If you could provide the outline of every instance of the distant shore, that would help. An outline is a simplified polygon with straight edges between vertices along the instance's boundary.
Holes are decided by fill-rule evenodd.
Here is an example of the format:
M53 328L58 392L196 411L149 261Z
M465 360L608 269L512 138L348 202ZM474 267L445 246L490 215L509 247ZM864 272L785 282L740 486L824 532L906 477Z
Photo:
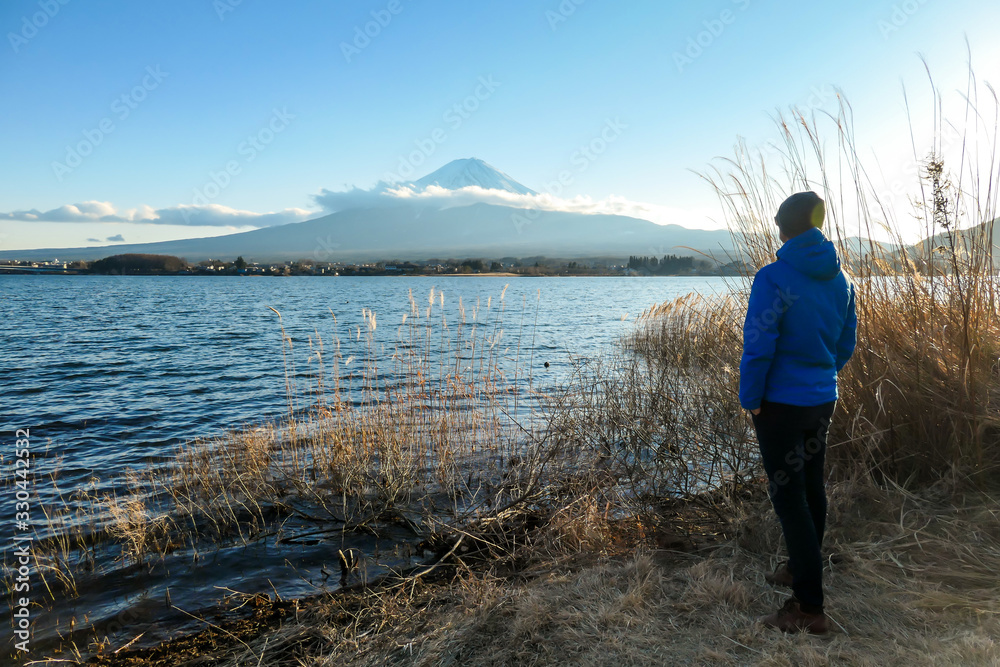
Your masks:
M523 257L430 259L409 261L394 259L353 263L325 261L319 262L308 259L269 262L247 261L241 256L232 261L210 259L194 263L172 255L119 254L91 262L50 260L42 262L12 260L0 265L0 274L72 275L76 274L129 275L330 276L436 276L459 275L489 277L590 276L707 276L736 275L739 267L730 264L724 265L689 257L665 255L661 258L644 256L575 258L556 258L540 256Z
M0 267L0 275L30 275L91 276L99 275L124 276L198 277L246 277L251 278L274 277L366 277L408 277L412 278L441 277L497 277L520 278L587 277L678 278L718 277L731 275L723 273L665 274L615 273L577 273L571 272L549 273L521 273L499 272L465 273L423 273L377 272L334 274L321 274L299 273L286 274L254 273L205 273L183 272L172 273L154 272L132 272L121 274L71 270L59 271L31 271L5 270Z
M466 276L473 277L525 277L521 274L506 272L484 272L480 273L474 273L464 274L460 273L454 274L443 274L446 275ZM419 276L442 275L440 274L413 274Z

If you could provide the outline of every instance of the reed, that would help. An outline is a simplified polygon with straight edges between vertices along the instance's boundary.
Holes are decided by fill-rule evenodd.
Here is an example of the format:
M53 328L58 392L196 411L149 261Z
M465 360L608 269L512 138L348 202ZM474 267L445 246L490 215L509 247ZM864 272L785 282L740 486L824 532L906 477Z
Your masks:
M153 664L162 667L184 664L193 648L222 665L373 665L646 664L985 665L1000 661L1000 611L995 592L995 573L1000 564L1000 535L995 496L970 493L960 506L934 488L916 494L893 485L880 489L865 479L833 484L828 545L836 556L827 564L825 578L835 632L823 639L775 633L755 623L755 618L788 595L767 585L762 577L775 563L781 533L765 524L768 501L762 488L750 496L734 518L742 530L706 551L665 550L636 534L633 518L616 518L578 494L531 533L519 549L526 557L515 570L510 560L483 559L482 554L456 553L430 577L416 575L384 582L382 586L305 600L295 613L237 638L206 633L200 638L186 637L144 653L102 656L99 665Z
M423 308L410 293L410 310L395 327L387 326L374 311L363 309L361 326L343 327L331 313L331 330L296 342L274 310L281 332L287 414L277 422L255 425L182 445L169 462L121 474L112 493L64 498L47 509L48 522L38 535L37 559L53 600L76 593L78 579L117 567L141 564L152 567L179 549L193 554L227 544L294 537L295 532L310 532L338 542L342 534L358 531L373 532L388 524L410 526L416 538L427 536L437 526L468 523L524 494L538 474L534 462L545 452L538 419L523 404L530 391L530 376L516 338L508 344L505 333L506 289L496 298L470 304L458 302L458 321L448 321L444 292L432 289ZM521 302L520 329L530 316L527 301Z
M421 514L473 514L501 494L503 465L522 451L526 441L513 415L512 400L525 390L518 384L525 370L508 363L509 352L502 347L505 298L459 307L459 322L449 323L444 308L444 292L432 290L423 309L410 293L410 311L390 333L390 349L378 334L385 326L373 311L363 310L363 325L346 331L333 316L334 333L326 340L317 334L308 340L307 385L290 370L296 361L294 342L282 328L289 415L281 423L232 433L221 439L192 443L181 451L159 488L190 525L219 534L255 535L273 524L274 515L292 516L349 530L391 518L412 521Z
M1000 294L995 231L1000 164L996 150L998 103L990 88L986 104L978 107L976 90L965 91L967 127L955 141L968 148L959 164L947 165L942 156L941 120L924 146L914 137L914 158L919 164L919 176L911 185L911 225L874 182L854 140L852 110L843 98L836 114L809 117L796 111L777 120L782 140L777 171L764 153L739 144L733 156L702 175L717 193L737 245L744 272L731 297L712 301L682 299L645 312L631 341L633 347L665 365L693 371L709 405L724 406L723 413L742 414L736 399L736 369L749 282L757 268L773 260L778 244L772 220L779 202L793 191L816 190L827 200L827 235L836 242L843 264L855 282L859 322L857 354L840 375L840 400L832 434L831 463L844 470L860 468L876 478L928 483L948 474L980 482L988 481L1000 462L1000 322ZM927 240L913 245L914 230ZM713 430L707 420L700 428Z

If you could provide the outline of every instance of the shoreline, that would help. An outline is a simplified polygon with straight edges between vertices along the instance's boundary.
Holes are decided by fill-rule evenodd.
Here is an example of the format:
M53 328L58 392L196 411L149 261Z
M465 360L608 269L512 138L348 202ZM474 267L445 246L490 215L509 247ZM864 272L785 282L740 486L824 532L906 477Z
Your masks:
M1000 658L998 600L978 588L1000 556L998 535L974 547L955 544L949 533L956 525L978 526L987 497L966 497L964 503L846 480L830 485L830 541L824 576L833 631L824 637L784 635L757 625L756 618L789 595L766 584L762 576L774 566L779 537L762 484L716 524L707 523L698 504L678 503L661 507L662 524L647 529L633 517L592 520L601 533L596 542L571 540L558 526L558 512L535 517L534 524L507 524L509 541L498 528L486 534L470 530L445 542L429 562L402 573L328 593L287 601L260 594L236 599L242 614L222 609L204 619L207 628L138 649L128 644L85 661L100 667L178 667L195 659L222 665L266 664L278 667L306 664L513 664L530 659L536 664L751 664L767 654L782 664L992 664ZM540 549L556 529L564 544L554 551ZM504 551L517 539L536 546ZM955 557L965 570L964 574L946 569ZM899 511L909 518L900 526Z
M122 277L145 276L168 277L213 278L222 277L267 278L305 277L318 278L361 277L427 278L448 277L499 277L522 278L555 278L578 277L604 278L732 278L737 274L717 273L637 275L618 273L520 273L498 272L468 273L420 273L374 272L343 274L330 274L296 273L285 275L254 273L239 274L233 273L127 273L123 274L109 273L95 273L83 271L14 271L0 270L0 276L9 275L105 276Z

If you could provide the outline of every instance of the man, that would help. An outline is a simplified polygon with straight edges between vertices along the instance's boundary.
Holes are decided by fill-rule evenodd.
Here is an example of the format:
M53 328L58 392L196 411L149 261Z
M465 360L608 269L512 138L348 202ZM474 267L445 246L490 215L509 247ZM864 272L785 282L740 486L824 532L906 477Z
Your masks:
M804 630L819 634L827 632L822 583L822 548L827 506L824 484L824 465L827 434L838 396L837 374L854 353L857 326L854 287L841 268L834 244L820 231L825 217L825 203L813 191L791 195L779 208L775 219L783 245L777 252L777 260L759 270L754 278L744 328L744 345L740 371L740 404L751 413L769 483L769 496L782 528L790 559L765 578L772 584L792 587L793 595L779 610L759 620L764 624L788 632Z

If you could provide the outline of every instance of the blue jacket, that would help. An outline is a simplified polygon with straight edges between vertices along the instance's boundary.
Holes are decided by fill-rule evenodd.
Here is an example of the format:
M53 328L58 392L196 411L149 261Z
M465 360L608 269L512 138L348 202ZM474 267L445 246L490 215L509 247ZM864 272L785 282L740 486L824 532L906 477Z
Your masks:
M857 326L854 286L841 269L834 244L825 237L818 227L788 240L777 252L778 260L758 270L752 285L744 328L744 344L740 370L739 400L743 408L750 410L759 408L762 400L799 406L816 406L838 399L837 374L854 353Z

